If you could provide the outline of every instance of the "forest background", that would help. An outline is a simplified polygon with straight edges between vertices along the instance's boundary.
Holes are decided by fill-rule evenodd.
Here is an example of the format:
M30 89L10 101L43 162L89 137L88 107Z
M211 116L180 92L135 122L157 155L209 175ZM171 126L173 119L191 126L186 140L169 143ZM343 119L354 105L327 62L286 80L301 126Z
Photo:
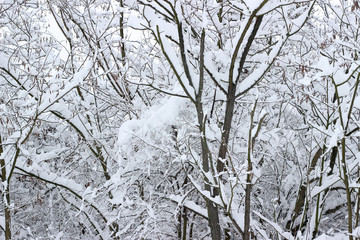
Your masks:
M359 90L360 68L360 6L357 0L69 0L0 0L0 175L1 179L0 226L2 239L305 239L360 239L360 99Z

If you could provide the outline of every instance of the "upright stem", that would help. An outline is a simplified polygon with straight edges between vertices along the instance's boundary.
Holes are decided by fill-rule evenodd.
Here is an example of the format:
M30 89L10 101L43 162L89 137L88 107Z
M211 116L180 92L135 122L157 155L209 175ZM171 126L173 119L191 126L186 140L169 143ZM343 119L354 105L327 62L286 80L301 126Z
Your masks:
M322 195L320 192L317 197L316 207L315 218L315 226L312 237L315 238L315 237L317 233L321 217L320 204L321 199L322 201ZM323 179L324 163L325 159L323 155L322 157L321 162L321 170L319 182L319 187L321 187ZM327 146L323 145L323 152L325 151L326 147Z
M222 133L222 137L219 152L217 166L217 171L221 173L224 169L224 160L226 156L227 151L227 147L230 133L232 120L234 113L234 109L236 97L236 87L242 73L244 64L251 46L260 27L261 22L263 17L259 15L256 19L254 26L247 43L242 54L239 65L237 77L234 82L231 75L229 78L229 84L227 93L227 97L225 115L224 124ZM230 70L230 76L234 70L234 66L232 66Z
M187 236L187 229L188 219L186 209L187 208L183 208L182 215L183 221L182 236L182 240L186 240Z
M213 173L211 158L208 156L210 155L206 140L205 126L206 122L206 117L203 112L202 97L203 88L204 80L204 59L205 37L205 31L203 28L201 36L200 57L200 69L199 86L198 90L196 94L196 107L197 111L199 128L201 135L202 158L203 162L203 171L207 174L211 169ZM208 218L211 234L213 240L221 240L221 230L219 221L218 210L217 206L209 199L206 199L206 202L208 214ZM217 189L210 185L210 179L205 178L205 190L209 191L210 195L214 197L218 195Z
M352 213L351 198L351 194L349 186L349 181L347 169L346 164L345 151L346 145L345 138L344 136L341 140L342 152L342 156L341 161L344 177L343 175L343 179L345 187L347 200L348 220L348 228L349 240L353 240L352 231Z
M1 175L1 179L3 183L8 183L5 188L2 193L2 198L4 202L4 206L5 224L5 238L6 240L10 240L11 238L11 212L9 207L10 205L10 199L9 184L6 177L7 173L6 172L6 168L5 159L0 158ZM0 156L2 155L3 151L1 135L0 136Z
M223 21L223 16L222 18L223 10L223 0L217 0L217 4L218 3L220 4L220 8L217 15L218 15L218 19L221 24ZM221 49L223 48L222 35L219 29L218 36L219 37L218 42L217 44L220 50Z
M124 24L124 14L123 10L120 14L120 23L119 21L120 27L120 32L121 44L120 42L121 50L121 61L124 67L125 63L125 59L126 55L125 50L125 43ZM122 0L120 0L120 7L124 8L124 1Z
M341 105L339 95L338 89L338 85L336 85L335 81L332 76L332 80L335 86L335 90L336 98L338 105L338 107L340 123L343 129L343 133L344 135L341 140L341 161L343 176L343 181L345 186L347 202L348 220L348 228L349 240L353 240L352 231L352 213L351 198L351 194L349 184L349 178L347 170L346 161L346 138L345 140L347 128L349 123L356 93L357 89L354 90L354 93L353 98L351 102L350 107L348 114L348 118L346 124L345 123L343 117ZM360 75L360 74L358 74L357 81L355 85L356 89L359 83Z
M177 227L178 239L181 240L182 236L181 220L181 211L179 211L177 218L178 223Z
M5 200L6 201L4 205L5 205L4 209L5 217L5 238L6 240L10 240L11 238L12 233L11 232L11 215L10 206L10 197L9 188L8 185L3 193L3 197Z
M245 197L245 203L244 224L244 234L243 239L245 240L249 240L250 238L250 220L251 200L252 180L253 176L252 169L253 171L252 164L252 148L253 150L252 142L253 144L252 134L253 122L257 101L256 101L252 110L251 115L249 130L248 142L248 146L247 167L247 176L246 180Z

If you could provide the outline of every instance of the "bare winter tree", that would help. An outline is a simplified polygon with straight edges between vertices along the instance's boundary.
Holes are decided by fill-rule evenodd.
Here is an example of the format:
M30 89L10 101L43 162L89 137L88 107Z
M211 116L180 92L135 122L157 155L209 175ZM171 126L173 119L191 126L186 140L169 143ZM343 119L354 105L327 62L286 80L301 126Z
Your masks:
M291 0L212 0L202 1L180 0L88 0L74 1L38 0L34 1L0 1L0 167L1 187L0 220L1 237L8 239L240 239L355 239L359 238L359 97L359 1Z
M189 178L198 192L203 196L206 202L207 213L212 239L222 239L223 234L230 234L223 230L219 211L230 221L229 226L245 239L249 239L250 233L251 200L252 188L256 178L253 171L253 145L260 130L265 115L261 116L256 129L253 133L256 104L250 114L250 122L247 145L247 155L244 169L240 170L244 163L233 161L232 150L229 145L237 108L237 100L241 99L248 93L264 78L289 37L297 33L310 15L314 2L309 2L299 6L290 1L286 3L277 4L267 1L262 1L252 4L219 1L211 3L200 3L173 1L143 1L139 7L145 18L144 26L153 36L163 60L157 61L166 61L182 90L174 92L171 88L162 89L156 81L156 76L145 76L150 86L172 95L187 98L194 105L196 112L201 155L199 159L193 156L187 160L202 175L201 179L194 179L190 173ZM217 128L220 130L215 138L219 143L211 143L207 132ZM297 17L291 14L295 8L299 12ZM234 193L244 186L244 192ZM213 124L215 113L217 117L217 124ZM238 193L245 200L236 199ZM232 208L232 202L238 202L237 206ZM204 183L202 188L198 183L199 180ZM240 212L236 211L239 207L244 208ZM241 179L245 171L245 181ZM239 214L243 219L243 223L239 218Z

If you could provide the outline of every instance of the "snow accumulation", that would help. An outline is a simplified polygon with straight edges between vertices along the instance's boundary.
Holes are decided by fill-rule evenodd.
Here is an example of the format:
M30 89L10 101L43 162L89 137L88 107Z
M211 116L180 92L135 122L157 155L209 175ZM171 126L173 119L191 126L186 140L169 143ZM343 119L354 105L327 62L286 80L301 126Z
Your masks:
M8 64L8 60L9 58L4 52L0 51L0 68L4 68L6 69Z
M50 92L47 92L43 94L42 98L42 102L38 109L39 113L43 112L51 106L57 101L67 94L75 87L81 85L81 84L90 72L93 66L93 62L89 61L87 61L82 69L79 69L77 73L73 76L70 78L64 81L64 88L59 91L59 94L55 95ZM53 110L57 110L55 107Z
M183 104L187 102L187 100L182 98L174 97L170 97L162 100L161 104L151 107L144 115L141 119L134 119L127 121L123 123L119 130L119 136L117 142L118 146L121 148L128 146L130 138L134 136L144 136L148 130L154 130L161 127L165 124L175 124L176 122Z
M262 0L248 0L244 1L244 2L250 11L253 11L260 6L260 4L264 1Z

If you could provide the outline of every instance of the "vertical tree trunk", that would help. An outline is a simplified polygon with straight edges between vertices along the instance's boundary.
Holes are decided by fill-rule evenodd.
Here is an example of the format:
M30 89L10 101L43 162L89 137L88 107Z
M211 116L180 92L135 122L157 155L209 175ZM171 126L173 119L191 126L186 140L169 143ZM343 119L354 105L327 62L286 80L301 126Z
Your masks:
M181 220L181 210L178 214L177 219L177 223L178 221L177 226L177 231L178 239L181 240L182 236Z
M9 187L7 187L5 191L2 195L3 198L6 202L4 204L5 223L5 238L6 240L10 240L11 238L12 233L11 232L11 217L10 204L10 200Z
M213 163L211 162L210 153L207 145L206 138L205 127L206 121L206 117L203 112L202 97L203 86L204 80L204 59L205 37L205 31L204 28L201 35L200 58L200 70L199 85L199 89L196 95L196 106L198 118L199 128L201 135L202 158L203 162L203 169L206 174L211 170L214 175L214 169L212 169ZM221 240L221 230L219 222L218 209L216 205L209 199L206 199L207 210L208 214L208 220L211 232L212 240ZM218 196L217 189L211 186L209 179L205 179L205 190L209 191L210 195L213 197Z
M345 156L346 147L345 138L343 137L341 141L342 151L342 157L341 161L343 173L343 179L345 187L347 200L348 220L348 228L349 240L353 240L352 231L352 208L351 201L352 203L351 197L351 193L349 185L349 180L346 163L346 154Z
M182 240L186 240L187 236L187 228L188 220L186 208L183 208L182 213L183 224L182 231Z
M221 231L219 222L218 209L216 205L209 199L206 199L206 203L208 215L208 219L209 225L211 232L212 240L221 240ZM198 115L200 128L200 132L201 132L203 136L201 138L202 153L203 167L204 172L207 173L210 171L209 152L205 136L205 128L203 118L203 114L202 109L198 109ZM212 197L214 197L218 195L217 189L211 186L208 179L205 178L205 190L209 192Z
M263 16L257 17L252 31L241 57L237 77L235 81L231 80L228 87L225 115L222 137L218 156L217 165L217 173L224 171L225 164L225 160L228 149L227 147L229 139L234 111L236 96L236 91L237 83L239 82L241 74L242 73L244 64L251 46L260 27ZM251 137L251 133L252 123L251 124L249 134L249 138L248 149L249 153L248 160L248 170L245 194L244 232L243 237L245 240L249 240L250 217L250 213L251 205L250 207L251 183L251 176L252 166L250 154L252 141ZM253 121L253 117L256 106L256 102L251 117L251 121Z
M245 240L249 240L250 238L250 218L251 200L252 180L252 159L251 161L253 145L251 144L254 142L252 138L252 134L253 122L257 101L256 101L252 110L251 115L249 130L248 142L247 169L247 174L245 192L245 202L244 223L244 232L243 239Z
M9 207L10 205L10 201L9 184L7 184L5 188L2 193L2 198L4 202L4 206L5 224L5 238L6 240L10 240L11 238L11 212ZM0 159L1 175L1 179L3 183L8 183L7 179L6 174L6 166L5 161L4 159ZM3 152L2 142L1 135L0 136L0 157Z
M243 239L245 240L249 240L250 238L250 222L251 198L251 189L252 191L251 177L252 165L248 165L248 171L246 183L245 196L245 201L244 224L244 234Z

